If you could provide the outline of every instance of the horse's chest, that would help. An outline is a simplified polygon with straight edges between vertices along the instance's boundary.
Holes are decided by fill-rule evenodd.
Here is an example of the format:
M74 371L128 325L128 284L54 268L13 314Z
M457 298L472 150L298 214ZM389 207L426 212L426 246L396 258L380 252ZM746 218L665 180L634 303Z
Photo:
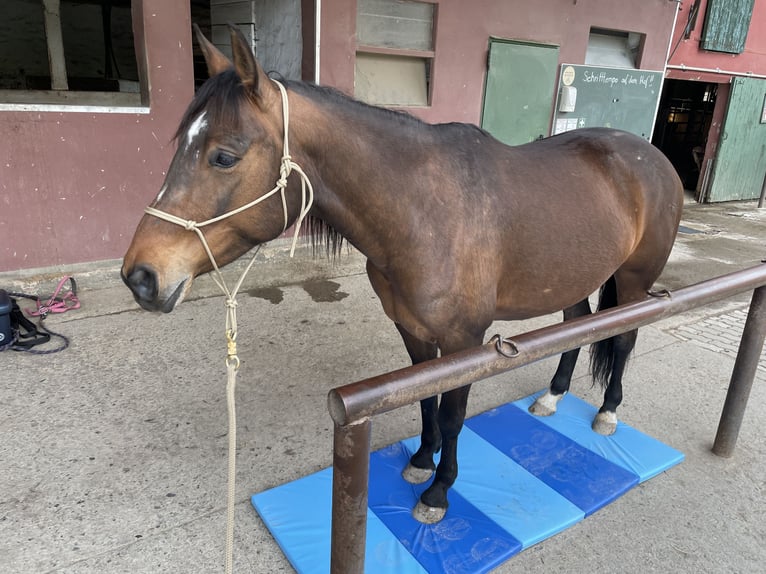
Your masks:
M496 285L477 281L475 276L473 281L455 279L444 273L424 273L424 267L410 269L407 273L385 274L368 264L368 276L387 316L417 338L424 341L437 341L453 331L474 331L492 320L494 310Z

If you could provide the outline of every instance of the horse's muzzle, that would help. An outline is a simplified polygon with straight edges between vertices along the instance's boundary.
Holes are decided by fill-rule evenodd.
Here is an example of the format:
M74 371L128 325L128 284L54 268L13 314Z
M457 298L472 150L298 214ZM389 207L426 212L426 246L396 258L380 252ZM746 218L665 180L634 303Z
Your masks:
M157 274L151 267L144 265L138 265L128 271L121 269L121 276L124 282L131 290L137 303L146 310L168 313L173 310L184 292L187 280L181 281L167 299L160 297L159 288L159 282Z

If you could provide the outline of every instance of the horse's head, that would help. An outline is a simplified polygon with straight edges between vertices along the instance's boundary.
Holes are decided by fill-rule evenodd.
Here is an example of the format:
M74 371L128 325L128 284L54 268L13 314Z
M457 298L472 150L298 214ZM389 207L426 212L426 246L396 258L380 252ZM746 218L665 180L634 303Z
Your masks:
M211 77L200 89L187 110L176 134L177 149L159 194L140 222L123 262L122 277L141 306L149 310L169 312L181 301L190 288L193 278L213 268L204 246L205 241L219 267L231 262L255 245L277 237L296 217L304 215L299 186L291 185L285 190L276 188L283 151L283 123L280 87L268 78L256 61L243 35L232 26L232 61L225 56L197 30L197 34ZM251 207L240 212L238 208L251 203Z

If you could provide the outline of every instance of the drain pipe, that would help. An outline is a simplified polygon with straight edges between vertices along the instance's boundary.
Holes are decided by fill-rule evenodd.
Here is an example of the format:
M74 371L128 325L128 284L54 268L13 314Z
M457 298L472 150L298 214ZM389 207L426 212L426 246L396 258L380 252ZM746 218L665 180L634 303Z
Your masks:
M665 68L670 69L693 72L711 73L734 76L745 77L750 77L760 79L766 79L766 75L762 74L755 74L751 72L740 72L736 71L722 70L719 68L709 68L690 66L684 64L676 65L668 64Z
M321 0L315 0L315 53L314 57L315 61L315 66L314 83L319 86L320 83L320 58L321 36L321 24L322 2Z
M649 141L651 142L654 132L662 100L662 95L667 74L668 64L671 55L671 51L674 33L676 28L678 17L681 7L681 2L679 0L675 9L673 24L668 42L665 61L664 62L664 68L659 89L660 93L655 106L654 114L651 126L651 131L649 135Z

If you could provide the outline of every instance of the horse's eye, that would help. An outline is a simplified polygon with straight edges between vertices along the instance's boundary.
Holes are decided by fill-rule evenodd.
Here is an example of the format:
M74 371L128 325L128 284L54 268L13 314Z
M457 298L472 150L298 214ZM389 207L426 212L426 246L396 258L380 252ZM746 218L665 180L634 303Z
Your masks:
M238 157L230 153L223 151L218 150L212 157L211 160L211 165L218 167L225 168L231 168L239 161Z

